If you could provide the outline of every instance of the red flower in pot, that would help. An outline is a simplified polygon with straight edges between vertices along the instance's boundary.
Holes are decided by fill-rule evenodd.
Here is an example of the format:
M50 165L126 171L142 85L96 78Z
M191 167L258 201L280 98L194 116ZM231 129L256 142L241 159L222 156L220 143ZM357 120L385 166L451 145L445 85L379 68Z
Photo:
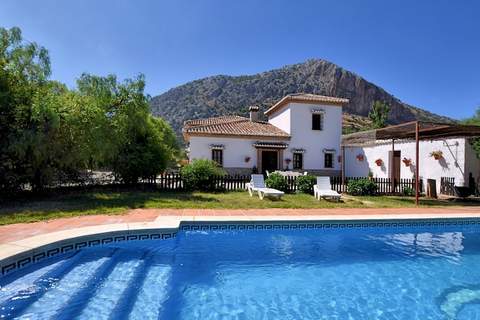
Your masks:
M375 162L377 166L382 166L383 162L383 160L381 159L376 159Z
M364 161L364 155L362 154L358 154L356 157L357 160L361 162Z
M404 163L406 167L410 167L411 163L412 163L411 159L403 158L402 162Z

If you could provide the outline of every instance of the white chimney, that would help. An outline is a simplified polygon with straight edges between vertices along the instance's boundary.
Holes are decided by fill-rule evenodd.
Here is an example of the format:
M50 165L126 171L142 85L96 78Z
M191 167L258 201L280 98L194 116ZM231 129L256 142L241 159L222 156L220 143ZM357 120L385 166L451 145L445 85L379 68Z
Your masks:
M250 117L250 121L255 122L259 121L258 116L259 107L257 106L250 106L249 109Z

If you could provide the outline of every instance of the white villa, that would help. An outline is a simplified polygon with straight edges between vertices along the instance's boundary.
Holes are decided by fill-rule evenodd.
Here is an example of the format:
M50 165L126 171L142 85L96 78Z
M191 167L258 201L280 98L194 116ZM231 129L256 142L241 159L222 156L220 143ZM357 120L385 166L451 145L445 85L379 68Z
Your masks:
M265 112L269 121L259 121L258 112L259 108L255 106L250 107L250 117L226 116L186 121L183 130L184 138L189 143L189 159L210 159L215 161L231 174L249 174L254 171L263 173L267 171L284 170L300 171L315 175L341 176L343 169L345 177L366 177L370 174L377 178L413 179L415 171L415 141L398 139L393 142L373 139L369 145L355 146L344 142L356 134L343 136L342 144L342 106L348 103L348 99L308 94L292 94L284 97ZM480 175L480 161L476 156L469 139L460 135L451 138L450 129L441 129L448 138L423 139L419 143L419 177L424 182L423 191L427 178L436 180L437 193L440 193L441 177L454 178L456 186L468 186L473 181L478 182ZM480 127L472 128L456 125L462 131L464 136L468 136L468 130L473 130L480 134ZM442 153L438 160L433 157L432 153Z
M268 117L268 121L259 121L258 112L259 108L255 106L250 107L250 118L235 116L223 116L219 117L186 121L183 130L184 138L189 144L189 159L211 159L215 161L230 173L237 174L251 174L253 169L259 172L282 170L306 171L312 174L325 175L340 175L341 169L340 149L342 130L342 106L347 103L347 99L309 94L292 94L284 97L265 112Z

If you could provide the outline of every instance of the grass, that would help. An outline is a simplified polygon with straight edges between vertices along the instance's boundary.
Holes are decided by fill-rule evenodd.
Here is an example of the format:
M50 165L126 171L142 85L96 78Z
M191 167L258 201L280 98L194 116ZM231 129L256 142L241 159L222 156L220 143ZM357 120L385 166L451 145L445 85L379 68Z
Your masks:
M30 222L66 217L101 214L121 214L136 208L167 208L232 209L284 208L358 208L375 207L379 208L396 207L414 207L414 199L410 197L381 196L373 197L354 197L348 196L340 203L325 201L317 201L311 195L303 194L286 194L281 200L275 201L266 199L262 201L257 197L250 198L247 192L235 192L215 193L195 192L191 193L183 192L156 192L134 191L116 192L104 191L102 192L89 192L32 199L17 200L3 205L0 209L0 225ZM466 205L448 201L421 199L421 206L435 206ZM477 206L479 203L470 203Z

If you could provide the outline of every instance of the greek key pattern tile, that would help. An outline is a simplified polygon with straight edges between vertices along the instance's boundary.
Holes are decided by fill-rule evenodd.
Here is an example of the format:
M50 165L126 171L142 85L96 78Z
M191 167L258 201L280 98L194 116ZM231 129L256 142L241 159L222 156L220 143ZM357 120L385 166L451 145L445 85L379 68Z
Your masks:
M68 240L59 242L58 247L54 244L48 245L46 249L42 251L41 248L35 249L30 251L11 258L6 259L6 261L0 261L0 276L2 276L25 267L32 264L43 260L44 259L73 251L77 251L85 248L108 244L117 242L145 240L161 240L175 238L178 234L175 232L160 232L146 233L139 231L139 233L131 234L120 234L116 233L111 235L102 234L100 238L95 238L95 235L83 237L79 239L73 239L71 243Z
M394 228L417 227L429 227L470 226L480 226L480 219L426 219L422 220L413 220L371 221L334 221L288 222L289 221L279 222L248 222L220 223L210 222L182 223L179 230L186 231L202 231L251 230L283 230L306 229L354 229L377 228Z

